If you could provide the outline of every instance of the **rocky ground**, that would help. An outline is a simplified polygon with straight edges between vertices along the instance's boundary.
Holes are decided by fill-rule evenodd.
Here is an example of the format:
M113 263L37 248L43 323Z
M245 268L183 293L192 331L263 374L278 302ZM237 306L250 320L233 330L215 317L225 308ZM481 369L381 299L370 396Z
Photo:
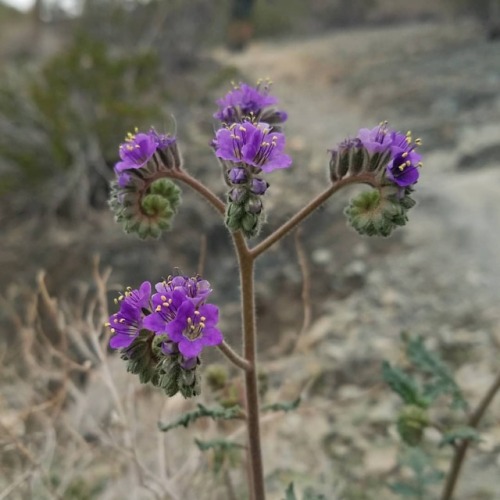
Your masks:
M313 308L317 314L311 327L299 342L309 353L303 358L282 359L279 363L289 368L284 380L306 381L312 372L321 374L321 384L313 384L304 414L282 425L298 426L287 435L296 437L305 427L311 455L334 433L329 459L319 468L326 476L347 467L349 479L344 489L345 498L390 498L386 490L367 490L371 480L384 477L394 467L397 447L390 421L396 406L376 385L380 359L398 359L398 334L402 329L425 336L457 370L457 378L472 402L477 401L497 372L500 335L498 304L500 270L499 245L500 211L496 206L500 191L500 68L498 43L486 43L479 28L473 24L421 25L336 33L312 39L276 44L255 44L244 54L229 57L229 61L253 78L270 76L290 118L287 127L290 147L297 157L294 169L273 180L271 197L277 211L293 212L293 206L321 188L327 156L325 150L363 126L371 126L387 118L396 128L409 129L423 138L424 165L416 196L420 204L411 212L409 225L387 240L362 239L343 227L341 211L348 193L333 201L305 224L303 238L310 259ZM495 478L500 465L497 416L499 401L489 412L481 453L472 453L457 498L497 498L500 494ZM270 272L299 281L297 267L290 250L281 267ZM285 318L293 313L285 298L278 309ZM304 456L304 474L311 474L310 462ZM268 300L274 300L276 291L269 291ZM313 421L307 411L314 411Z
M298 490L315 483L328 499L392 499L386 483L395 477L400 446L393 422L400 404L380 381L381 360L401 361L400 331L422 335L451 365L465 394L474 405L486 390L499 369L500 325L499 298L500 190L500 44L487 42L477 24L455 24L424 24L335 32L312 39L254 43L240 55L217 49L213 56L253 81L268 76L275 82L273 92L289 115L286 131L295 166L287 171L273 173L267 199L269 228L273 228L324 187L328 157L326 150L359 129L387 119L396 129L410 129L423 139L424 166L415 197L419 205L410 212L410 223L388 239L365 239L346 228L342 210L352 192L341 193L305 223L299 241L306 255L311 287L307 304L312 310L312 323L299 337L303 317L302 276L292 235L261 259L258 271L257 298L263 366L269 373L268 400L290 400L301 394L304 402L295 413L264 418L264 451L270 498L280 499L289 480L295 480ZM191 226L145 247L148 263L139 252L140 243L128 243L117 228L100 215L76 236L71 228L46 228L56 249L44 258L50 274L84 276L92 252L99 250L105 263L112 263L115 270L113 282L135 281L165 274L165 260L187 269L198 259L200 240L198 226L207 234L206 272L224 305L224 325L229 337L238 343L238 306L234 260L214 216L189 221ZM456 500L492 500L500 497L498 479L500 460L499 398L484 419L484 440L471 451L457 493ZM182 430L178 437L170 437L172 476L176 473L175 463L194 475L205 467L202 457L184 450L191 435ZM106 387L90 384L85 402L75 406L96 417L92 425L103 425L111 411ZM154 439L143 429L154 428L159 411L152 411L136 410L144 428L138 431L142 446ZM130 396L135 381L123 374L121 364L114 358L109 366ZM131 478L117 479L114 488L95 498L119 498ZM206 121L190 132L190 139L204 146L207 141ZM201 481L183 479L184 498L192 498ZM16 263L15 245L3 250L4 265ZM183 406L177 399L161 410L168 418ZM445 471L449 454L445 451L435 455L438 466ZM425 441L430 449L440 436L430 432ZM152 394L137 392L136 398L151 402ZM69 244L73 250L72 257L60 258ZM82 417L75 426L90 425ZM30 227L31 234L40 234L40 228ZM150 498L143 488L138 498ZM212 427L194 431L211 433ZM187 195L187 202L200 203ZM91 379L99 381L99 370Z

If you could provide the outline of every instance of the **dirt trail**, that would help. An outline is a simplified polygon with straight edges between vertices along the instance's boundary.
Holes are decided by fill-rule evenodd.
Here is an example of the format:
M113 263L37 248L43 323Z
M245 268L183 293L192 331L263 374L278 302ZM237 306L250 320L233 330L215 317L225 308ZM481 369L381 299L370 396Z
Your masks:
M425 336L451 360L467 396L476 401L499 369L500 323L498 300L500 293L500 211L497 204L500 197L500 69L497 45L486 43L477 25L426 24L333 33L312 39L254 43L243 54L230 54L221 49L215 54L218 59L235 66L252 81L269 76L275 83L273 93L279 97L281 107L290 114L286 127L289 148L295 160L293 172L274 173L267 207L290 211L323 187L328 157L325 150L362 127L387 119L397 128L414 130L423 140L424 165L416 196L420 204L410 213L410 223L388 240L361 239L337 222L347 195L330 204L307 225L306 235L314 237L310 249L313 276L328 284L316 291L322 313L307 334L313 351L301 363L291 360L295 380L312 376L310 367L315 365L330 390L319 389L319 395L342 402L342 391L356 387L361 391L371 388L369 367L378 367L381 359L397 355L397 338L402 328ZM482 447L483 454L471 457L457 499L498 498L498 438L500 427L490 420L486 433L489 445ZM316 436L308 434L310 453L314 455L314 443L324 443L325 419L341 422L345 411L349 419L338 427L340 434L357 417L368 425L387 425L398 403L378 403L373 407L343 401L343 413L331 408L315 416ZM352 445L362 456L349 472L364 463L364 471L353 472L353 479L379 477L390 470L395 464L394 437L380 448L371 451L359 442ZM356 278L362 286L340 302L334 296L340 283ZM365 498L390 498L386 489ZM281 462L270 447L267 462ZM334 454L333 460L350 461L347 454ZM500 407L498 400L490 414L498 414ZM328 473L329 464L315 467ZM339 373L346 373L346 381L339 381ZM297 433L304 423L297 417ZM365 417L380 412L385 415Z

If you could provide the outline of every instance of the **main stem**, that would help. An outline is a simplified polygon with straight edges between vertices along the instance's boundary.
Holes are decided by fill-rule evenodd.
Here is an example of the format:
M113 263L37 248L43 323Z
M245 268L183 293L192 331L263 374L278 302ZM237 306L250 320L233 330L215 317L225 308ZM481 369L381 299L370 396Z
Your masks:
M254 294L254 263L257 258L299 224L342 187L355 183L365 183L376 187L376 178L371 174L362 174L340 180L330 186L262 242L250 250L241 232L232 233L233 241L235 245L239 263L240 275L243 339L243 360L226 345L221 346L221 351L235 364L245 371L245 391L247 419L249 483L250 500L265 500L264 477L260 434L259 411L259 400L257 376L256 328ZM208 201L222 216L225 212L225 204L207 188L184 171L180 169L169 173L169 177L180 180L188 185Z
M259 400L257 376L256 330L254 292L254 259L250 253L242 234L238 232L233 235L239 261L240 273L243 334L243 343L244 357L249 364L249 368L245 371L245 390L247 421L248 447L249 478L250 482L249 487L251 500L265 500L264 474L262 458L259 415Z
M446 481L442 495L440 500L451 500L453 495L454 491L470 441L465 439L455 450L455 452ZM496 394L500 389L500 373L499 373L479 404L470 416L468 420L467 425L473 428L477 428L484 414L494 398Z

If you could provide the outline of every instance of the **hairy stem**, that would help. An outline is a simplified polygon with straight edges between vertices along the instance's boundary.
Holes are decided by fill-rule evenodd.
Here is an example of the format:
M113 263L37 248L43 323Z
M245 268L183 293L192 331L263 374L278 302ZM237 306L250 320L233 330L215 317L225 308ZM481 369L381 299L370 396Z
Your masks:
M291 218L256 246L250 250L251 255L256 258L263 253L278 241L310 215L325 202L336 192L346 185L360 183L369 184L373 186L377 186L375 178L372 174L362 174L345 178L338 181L333 184L311 201Z
M264 478L260 434L259 407L259 401L257 375L256 330L254 295L254 259L249 251L244 238L241 232L233 233L233 237L239 261L241 290L244 356L249 364L249 368L245 373L245 391L247 418L249 477L250 500L265 500Z
M251 368L250 363L245 359L240 356L224 341L218 345L218 349L224 354L226 358L230 361L236 366L244 371L249 371Z
M441 498L441 500L451 500L461 469L470 441L465 439L459 446L455 448L454 456L449 470ZM467 425L473 428L477 428L487 409L493 400L496 394L500 389L500 372L476 408L471 414L467 422Z
M208 201L214 208L218 212L222 215L226 214L225 213L225 205L223 201L209 189L201 183L196 179L183 170L174 170L168 174L168 178L176 179L186 184Z

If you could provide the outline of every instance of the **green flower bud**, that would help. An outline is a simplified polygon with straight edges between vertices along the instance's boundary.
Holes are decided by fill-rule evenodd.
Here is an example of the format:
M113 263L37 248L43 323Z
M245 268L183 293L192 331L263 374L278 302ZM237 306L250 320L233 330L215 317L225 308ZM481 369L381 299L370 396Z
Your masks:
M416 204L410 197L406 191L401 192L401 188L393 185L386 185L381 188L363 192L351 200L349 205L344 212L347 217L349 223L359 234L371 236L373 235L384 236L389 236L396 227L400 226L404 226L408 220L407 211Z
M241 230L247 238L256 237L259 233L262 225L265 220L265 216L262 207L262 203L259 196L249 195L248 198L244 204L240 204L229 201L226 207L226 215L225 222L228 229L234 232Z
M152 182L144 194L145 182L135 176L134 181L125 187L120 187L116 182L112 186L109 204L115 215L115 221L121 223L126 233L135 233L142 239L149 237L158 238L164 230L168 230L180 204L181 198L181 191L171 180L163 178Z
M398 431L403 441L410 446L416 446L420 444L425 429L429 424L428 416L426 409L420 407L415 405L405 405L402 409L398 417L397 426Z

